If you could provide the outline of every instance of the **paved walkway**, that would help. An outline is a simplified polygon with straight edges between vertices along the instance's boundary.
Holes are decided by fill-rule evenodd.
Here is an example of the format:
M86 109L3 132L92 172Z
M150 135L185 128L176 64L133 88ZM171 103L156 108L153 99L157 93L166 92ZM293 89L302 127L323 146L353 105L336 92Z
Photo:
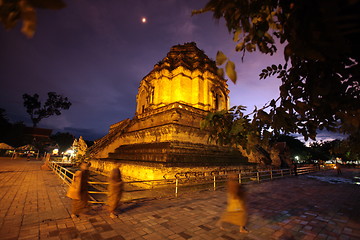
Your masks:
M126 239L155 240L168 239L172 240L185 239L201 239L205 240L220 239L230 240L235 239L290 239L360 239L360 185L345 183L341 183L333 170L317 174L317 179L307 176L291 177L258 184L247 185L250 218L248 228L251 232L247 234L241 234L237 232L238 228L232 225L225 225L228 231L223 231L214 226L226 205L226 198L224 190L215 191L206 191L185 195L178 198L169 198L133 203L122 204L122 212L118 219L111 219L103 208L96 207L94 216L83 216L76 220L71 219L69 214L70 200L65 197L66 188L52 171L40 171L41 161L27 161L23 159L12 160L0 157L0 240L17 239ZM343 170L343 177L350 179L355 176L360 177L360 169L356 170ZM331 176L336 185L322 180L329 180Z

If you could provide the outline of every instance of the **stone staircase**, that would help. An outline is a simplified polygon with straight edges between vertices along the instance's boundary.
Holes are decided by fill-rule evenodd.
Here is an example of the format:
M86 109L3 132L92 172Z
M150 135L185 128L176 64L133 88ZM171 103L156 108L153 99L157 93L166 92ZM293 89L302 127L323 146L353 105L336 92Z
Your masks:
M113 142L116 141L129 125L131 122L131 120L129 119L125 119L115 128L110 131L107 135L100 139L96 141L95 140L95 144L89 148L89 151L91 156L94 155L99 152L104 148L109 145Z

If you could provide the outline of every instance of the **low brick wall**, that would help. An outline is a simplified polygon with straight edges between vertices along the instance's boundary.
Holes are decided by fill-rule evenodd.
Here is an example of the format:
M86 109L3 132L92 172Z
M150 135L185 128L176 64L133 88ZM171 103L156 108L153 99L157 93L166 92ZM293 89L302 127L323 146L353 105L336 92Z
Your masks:
M209 176L214 174L217 175L220 173L221 175L225 175L231 172L243 170L251 170L256 169L256 165L230 166L203 166L181 167L171 167L163 166L160 164L155 163L135 162L126 162L111 160L91 159L91 170L100 173L104 175L108 175L110 171L114 168L119 165L122 175L126 181L143 181L182 178L198 176Z

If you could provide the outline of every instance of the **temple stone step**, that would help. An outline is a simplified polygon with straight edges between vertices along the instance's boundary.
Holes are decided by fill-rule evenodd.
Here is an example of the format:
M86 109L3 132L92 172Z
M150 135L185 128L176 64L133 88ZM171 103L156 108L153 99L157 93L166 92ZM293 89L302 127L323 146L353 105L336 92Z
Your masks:
M229 148L219 146L198 144L179 142L161 142L159 143L151 143L141 144L123 145L116 149L114 153L109 153L109 158L134 161L145 161L177 164L182 164L207 165L214 165L218 164L225 165L243 164L247 162L247 160L238 150L229 150Z

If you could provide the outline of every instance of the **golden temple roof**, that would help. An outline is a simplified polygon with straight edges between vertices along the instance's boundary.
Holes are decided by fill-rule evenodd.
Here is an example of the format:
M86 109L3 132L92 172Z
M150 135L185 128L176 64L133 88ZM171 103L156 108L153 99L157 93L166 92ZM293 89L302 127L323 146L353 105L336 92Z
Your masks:
M211 60L204 52L197 47L195 42L191 42L189 43L181 44L171 47L170 52L168 52L167 56L160 61L154 65L154 71L158 71L164 69L168 69L170 72L180 66L190 70L200 70L202 73L206 70L211 72L217 75L217 69L215 61Z

